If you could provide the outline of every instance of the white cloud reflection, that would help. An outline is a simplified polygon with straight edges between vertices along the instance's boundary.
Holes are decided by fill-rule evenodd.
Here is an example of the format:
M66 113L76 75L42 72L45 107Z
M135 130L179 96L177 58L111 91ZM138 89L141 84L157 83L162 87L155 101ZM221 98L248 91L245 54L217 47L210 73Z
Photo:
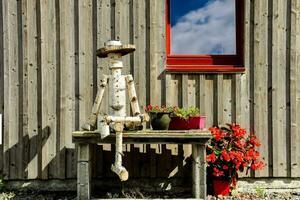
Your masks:
M171 53L174 54L236 54L235 13L235 0L210 0L204 7L194 10L179 18L178 22L171 28Z

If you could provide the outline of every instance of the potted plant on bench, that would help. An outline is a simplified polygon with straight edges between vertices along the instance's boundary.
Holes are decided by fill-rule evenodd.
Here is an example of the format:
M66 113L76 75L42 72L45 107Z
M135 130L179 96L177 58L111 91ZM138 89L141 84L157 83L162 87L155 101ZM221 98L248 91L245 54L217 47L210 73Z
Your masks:
M170 115L173 111L173 107L161 106L157 106L159 105L154 106L150 104L151 105L149 105L145 107L145 111L150 114L150 120L151 126L153 130L168 130L171 119L170 120Z
M195 107L190 107L187 109L183 108L179 108L175 107L173 112L171 116L171 120L169 128L171 130L178 130L185 129L183 130L192 129L201 129L205 127L205 118L204 116L200 116L200 112L199 108Z

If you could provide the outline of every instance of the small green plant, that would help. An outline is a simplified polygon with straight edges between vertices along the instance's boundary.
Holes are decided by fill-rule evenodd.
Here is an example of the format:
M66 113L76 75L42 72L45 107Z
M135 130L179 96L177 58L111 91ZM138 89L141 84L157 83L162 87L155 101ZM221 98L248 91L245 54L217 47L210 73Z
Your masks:
M258 186L255 188L255 192L258 197L262 199L263 197L264 199L265 194L265 190L262 188Z
M200 112L199 108L195 107L189 107L188 109L182 108L176 108L178 107L174 108L174 113L172 114L176 117L178 117L186 120L190 117L195 117L200 116Z
M195 107L189 107L188 111L189 115L189 117L199 117L200 116L200 112L199 108Z
M187 110L183 108L175 108L173 114L176 118L177 117L187 120L189 118L189 114Z

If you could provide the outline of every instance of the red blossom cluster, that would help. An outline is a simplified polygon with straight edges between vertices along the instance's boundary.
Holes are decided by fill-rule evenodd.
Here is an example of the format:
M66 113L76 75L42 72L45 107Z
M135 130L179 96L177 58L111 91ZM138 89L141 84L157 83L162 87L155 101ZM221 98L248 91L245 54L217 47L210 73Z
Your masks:
M206 161L207 161L209 170L212 172L213 176L220 177L237 177L237 172L239 171L243 172L245 168L248 172L249 169L256 170L262 169L265 165L263 161L260 158L260 154L255 148L261 145L259 141L255 135L251 134L247 135L246 130L240 127L240 125L234 124L227 124L227 126L217 127L213 127L209 128L210 131L213 137L210 141L207 148L207 154Z
M144 110L147 112L156 112L154 113L162 112L169 113L173 112L174 108L175 107L167 107L163 105L164 106L152 105L151 104L149 105L144 107Z

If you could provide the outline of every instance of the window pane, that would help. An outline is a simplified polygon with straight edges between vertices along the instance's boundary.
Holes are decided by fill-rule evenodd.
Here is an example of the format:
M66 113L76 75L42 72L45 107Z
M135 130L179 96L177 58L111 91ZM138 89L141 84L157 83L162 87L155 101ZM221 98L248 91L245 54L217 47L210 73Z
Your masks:
M236 27L235 0L170 0L170 12L171 34L171 54L211 54L213 55L236 54Z

